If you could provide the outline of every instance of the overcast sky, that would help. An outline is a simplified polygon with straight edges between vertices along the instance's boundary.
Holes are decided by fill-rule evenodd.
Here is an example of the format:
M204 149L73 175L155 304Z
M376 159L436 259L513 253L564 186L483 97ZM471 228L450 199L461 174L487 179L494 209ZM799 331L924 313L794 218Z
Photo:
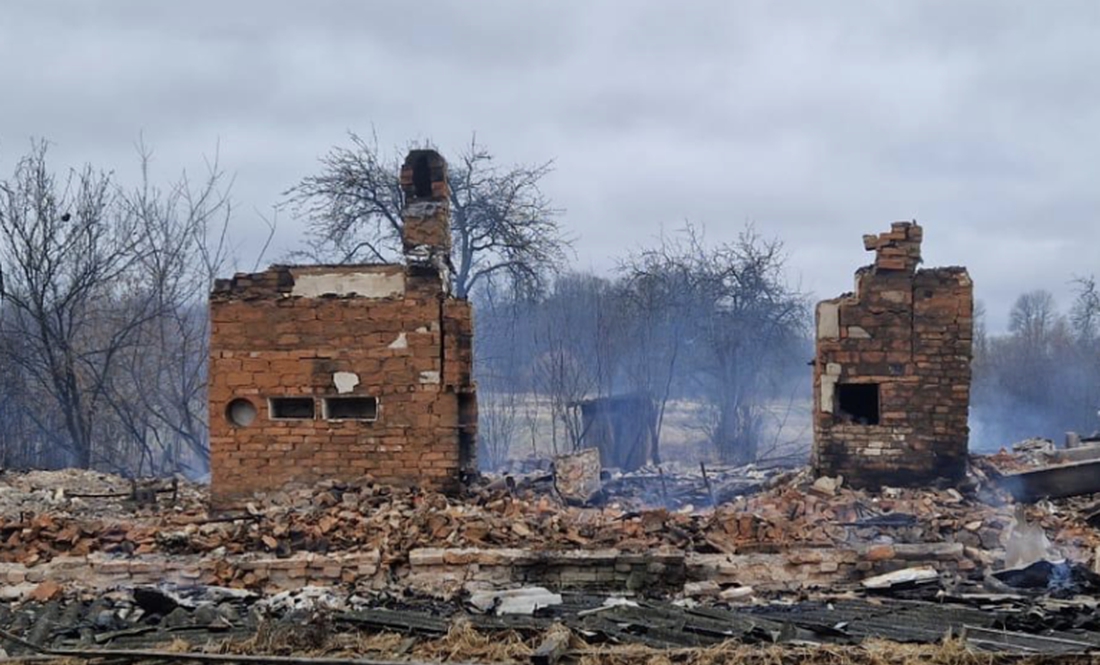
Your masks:
M235 237L246 260L262 235L259 218L348 131L376 132L384 146L429 139L445 153L459 150L473 132L505 162L557 161L545 190L562 209L576 244L578 268L608 272L617 256L688 219L706 225L709 240L731 240L747 220L787 243L792 278L819 299L851 289L853 271L871 258L862 248L861 234L886 230L892 220L916 219L925 226L925 266L966 264L995 329L1003 326L1010 303L1022 291L1047 287L1068 307L1071 278L1100 271L1100 2L921 1L801 2L588 0L320 1L0 0L0 169L6 176L32 136L49 138L57 165L95 164L131 178L139 135L154 149L156 174L165 180L196 167L220 145L221 164L235 176ZM297 246L302 224L283 214L272 258Z

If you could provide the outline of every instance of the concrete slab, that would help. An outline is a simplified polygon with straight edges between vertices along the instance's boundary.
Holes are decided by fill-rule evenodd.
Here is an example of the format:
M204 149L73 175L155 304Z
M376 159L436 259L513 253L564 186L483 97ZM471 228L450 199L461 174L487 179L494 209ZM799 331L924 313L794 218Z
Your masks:
M1084 461L1048 466L1003 476L996 482L1020 502L1033 502L1043 498L1060 498L1100 492L1100 459L1089 459Z

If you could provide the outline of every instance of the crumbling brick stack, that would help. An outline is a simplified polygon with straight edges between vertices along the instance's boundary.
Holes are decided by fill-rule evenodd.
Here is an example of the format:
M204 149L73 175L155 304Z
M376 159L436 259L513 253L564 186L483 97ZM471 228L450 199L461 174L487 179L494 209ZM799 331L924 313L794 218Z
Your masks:
M856 487L909 486L958 481L965 475L968 441L968 416L973 318L972 282L965 268L955 267L918 270L923 229L915 223L897 222L887 234L864 236L865 249L876 251L875 264L856 271L856 293L818 303L816 314L816 358L814 364L814 470L821 475L842 475Z
M400 175L406 202L405 265L274 266L266 271L218 281L209 300L212 325L209 392L212 488L214 502L223 502L259 490L275 489L289 482L360 478L368 474L383 482L412 483L449 492L459 488L464 473L475 466L476 400L472 376L472 314L470 303L449 294L449 199L445 162L435 151L412 151Z

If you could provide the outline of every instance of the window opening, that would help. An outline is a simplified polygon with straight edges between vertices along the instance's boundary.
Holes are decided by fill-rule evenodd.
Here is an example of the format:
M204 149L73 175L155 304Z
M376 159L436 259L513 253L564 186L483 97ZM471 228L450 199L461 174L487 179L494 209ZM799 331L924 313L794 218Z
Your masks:
M278 398L270 398L270 411L272 419L314 419L315 407L313 398L307 397L280 397Z
M374 397L357 396L353 397L330 397L324 399L324 410L325 418L329 420L376 420L378 415L378 400Z

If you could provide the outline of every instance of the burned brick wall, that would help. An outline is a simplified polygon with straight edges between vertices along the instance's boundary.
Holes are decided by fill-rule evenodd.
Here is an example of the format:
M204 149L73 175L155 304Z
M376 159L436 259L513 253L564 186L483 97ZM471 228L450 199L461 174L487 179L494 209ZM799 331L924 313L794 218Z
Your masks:
M406 261L404 265L275 266L266 271L218 281L210 297L211 339L209 394L212 495L219 502L290 483L371 476L383 482L408 483L451 492L459 486L464 473L475 467L476 399L472 377L472 312L469 302L449 295L449 213L445 162L433 151L412 151L401 172L401 183L405 191Z
M915 223L895 222L888 233L864 236L865 249L876 251L875 264L856 271L856 293L819 303L816 312L816 356L814 364L813 465L819 475L843 475L852 485L872 488L884 485L909 486L958 481L965 473L968 443L968 417L973 319L972 281L964 268L954 267L916 270L921 260L922 228Z

